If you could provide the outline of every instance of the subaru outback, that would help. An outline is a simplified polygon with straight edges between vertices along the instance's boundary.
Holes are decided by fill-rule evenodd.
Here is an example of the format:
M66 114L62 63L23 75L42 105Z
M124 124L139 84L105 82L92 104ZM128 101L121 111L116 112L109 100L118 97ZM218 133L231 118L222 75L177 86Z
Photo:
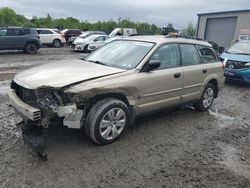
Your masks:
M9 97L10 103L13 107L23 118L23 127L29 129L24 129L24 137L33 129L37 130L52 125L55 118L61 118L63 125L73 129L77 129L84 128L88 136L96 143L102 145L111 143L119 139L124 132L126 128L134 123L135 118L139 115L170 107L188 103L192 103L195 109L202 111L208 110L217 96L224 83L223 70L223 63L219 61L217 56L209 43L200 41L180 38L166 38L162 36L137 36L128 38L118 39L107 44L92 53L83 59L75 60L68 60L61 62L38 66L17 74L12 82ZM36 146L40 144L35 143Z

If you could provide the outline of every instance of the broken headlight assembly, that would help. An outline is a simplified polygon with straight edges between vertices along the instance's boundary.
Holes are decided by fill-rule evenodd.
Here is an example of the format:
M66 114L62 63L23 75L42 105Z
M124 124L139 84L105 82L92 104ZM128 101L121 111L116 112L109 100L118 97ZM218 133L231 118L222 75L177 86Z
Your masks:
M59 106L63 106L70 102L70 97L66 94L61 91L57 90L46 90L48 91L43 91L37 92L37 102L39 106L41 109L50 110L55 113L57 113L59 108Z

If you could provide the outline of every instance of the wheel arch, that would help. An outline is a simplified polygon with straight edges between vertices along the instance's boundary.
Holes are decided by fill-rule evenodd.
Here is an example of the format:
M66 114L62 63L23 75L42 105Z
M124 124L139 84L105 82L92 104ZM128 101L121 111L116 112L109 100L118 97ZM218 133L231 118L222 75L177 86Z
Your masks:
M208 77L206 79L203 84L203 86L200 91L200 96L201 96L204 90L208 83L209 85L209 83L213 84L213 85L215 89L215 98L217 98L219 90L219 80L218 82L219 77L217 75L213 74Z
M209 85L209 83L213 84L213 85L215 89L215 98L217 98L218 94L218 81L215 79L211 79L208 83Z
M136 114L135 112L134 101L128 97L125 93L119 92L112 92L108 93L104 93L98 94L89 98L88 99L88 105L86 109L86 117L87 115L92 107L93 107L93 105L97 103L97 102L106 98L112 98L120 100L125 103L128 107L130 112L131 117L130 120L130 124L131 126L134 122Z
M25 43L24 49L28 44L32 43L36 45L38 49L39 48L40 48L39 42L35 40L27 40Z

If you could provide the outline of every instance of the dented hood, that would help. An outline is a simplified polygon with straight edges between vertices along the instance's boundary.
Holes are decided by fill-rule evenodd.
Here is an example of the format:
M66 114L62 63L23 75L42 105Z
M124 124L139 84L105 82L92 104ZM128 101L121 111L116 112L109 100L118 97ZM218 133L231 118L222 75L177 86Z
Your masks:
M14 79L16 83L24 87L29 89L33 89L51 87L58 88L62 87L79 82L100 77L111 75L117 73L124 72L125 70L98 64L85 61L81 60L68 60L64 61L39 66L29 69L17 74Z

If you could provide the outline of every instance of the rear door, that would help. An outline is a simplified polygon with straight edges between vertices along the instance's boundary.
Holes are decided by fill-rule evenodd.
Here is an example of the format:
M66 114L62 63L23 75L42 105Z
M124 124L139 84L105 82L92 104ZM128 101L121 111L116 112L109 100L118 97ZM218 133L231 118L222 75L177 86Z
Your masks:
M203 82L207 74L207 70L204 69L204 65L202 65L202 60L200 56L198 51L194 45L190 44L179 44L181 55L181 61L183 78L182 81L182 89L183 87L181 98L181 102L185 102L197 99L199 96L200 90L203 84Z
M26 42L25 35L27 34L24 29L20 28L9 28L7 34L8 40L8 44L11 49L22 49L25 45L25 40Z
M137 103L138 113L143 113L152 111L174 105L178 105L180 102L182 77L181 72L179 50L177 44L165 44L157 49L152 56L150 60L158 60L161 62L161 66L157 69L149 72L142 72L138 74L139 78L139 85L138 83L139 91L139 99Z
M37 30L39 34L41 42L44 44L47 44L52 43L53 39L53 32L49 30Z
M212 48L212 47L200 45L196 45L180 44L181 58L182 69L183 75L183 92L181 98L182 102L185 102L197 99L200 97L200 93L202 92L202 86L203 86L206 79L213 73L217 75L221 71L220 66L221 68L221 64L219 61L217 56Z

